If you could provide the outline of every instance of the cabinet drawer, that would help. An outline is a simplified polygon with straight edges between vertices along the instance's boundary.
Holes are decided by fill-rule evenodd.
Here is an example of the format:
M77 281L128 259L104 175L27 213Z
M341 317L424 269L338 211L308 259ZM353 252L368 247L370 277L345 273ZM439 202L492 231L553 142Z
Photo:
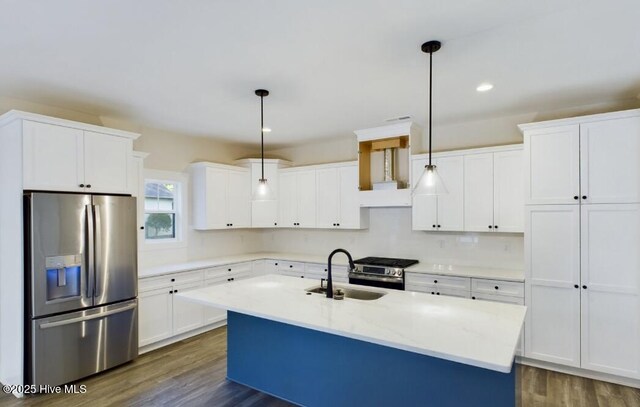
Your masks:
M305 264L300 262L278 261L276 261L276 265L279 271L288 271L301 273L304 272Z
M431 289L450 289L466 291L471 291L471 283L470 278L460 277L453 277L436 275L412 273L406 273L406 284L413 285L419 285L428 287L428 291L434 291Z
M418 285L406 283L405 286L405 290L410 291L420 292L433 295L451 296L455 297L466 298L470 298L471 294L468 290L462 289L454 289L434 286Z
M140 292L144 292L160 288L167 288L176 285L190 283L197 283L203 281L203 277L204 273L202 269L201 270L193 271L170 274L158 277L143 278L138 281L138 288Z
M496 302L513 304L520 305L524 305L524 299L519 297L501 295L478 293L480 294L473 293L471 298L475 300L480 300Z
M491 294L503 296L510 296L522 298L524 297L524 284L516 282L509 282L497 280L473 279L472 282L472 291L474 295L479 294Z
M205 279L224 277L233 277L238 276L244 274L252 274L252 268L251 263L247 262L245 263L230 264L228 265L215 267L206 270L205 275Z

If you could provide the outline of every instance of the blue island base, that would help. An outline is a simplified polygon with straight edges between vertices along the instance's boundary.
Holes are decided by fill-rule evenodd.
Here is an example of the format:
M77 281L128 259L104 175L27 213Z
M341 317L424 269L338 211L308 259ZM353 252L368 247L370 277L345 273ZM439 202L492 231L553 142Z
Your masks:
M515 368L507 374L335 335L228 311L228 356L227 379L300 405L311 406L385 406L488 407L513 407L515 403Z

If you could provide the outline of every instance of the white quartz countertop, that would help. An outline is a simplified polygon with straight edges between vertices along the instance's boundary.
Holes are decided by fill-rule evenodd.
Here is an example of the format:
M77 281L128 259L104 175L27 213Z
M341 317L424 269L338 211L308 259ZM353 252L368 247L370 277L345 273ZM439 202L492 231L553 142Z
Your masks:
M166 265L139 269L139 278L154 277L178 272L208 268L243 262L267 259L298 262L326 264L328 255L319 255L277 252L259 252L245 254L224 256L201 260L170 264ZM524 272L520 269L495 268L426 263L420 263L406 269L407 272L445 275L476 278L516 281L520 282L524 281ZM334 256L334 265L348 266L347 258L342 255ZM365 256L354 256L354 260Z
M338 335L501 372L510 372L526 310L524 306L431 295L413 292L335 284L360 289L387 292L385 296L373 301L366 301L351 299L338 300L328 299L322 294L307 295L305 289L318 286L318 282L278 275L267 275L179 293L178 298L253 316Z

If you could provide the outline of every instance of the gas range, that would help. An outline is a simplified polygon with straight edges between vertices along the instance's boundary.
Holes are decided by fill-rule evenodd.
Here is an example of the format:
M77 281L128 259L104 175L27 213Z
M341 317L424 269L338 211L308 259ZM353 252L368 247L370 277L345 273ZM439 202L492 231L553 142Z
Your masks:
M367 257L353 261L356 267L349 274L349 283L386 288L391 288L404 290L404 269L418 263L418 260L394 258L374 257Z

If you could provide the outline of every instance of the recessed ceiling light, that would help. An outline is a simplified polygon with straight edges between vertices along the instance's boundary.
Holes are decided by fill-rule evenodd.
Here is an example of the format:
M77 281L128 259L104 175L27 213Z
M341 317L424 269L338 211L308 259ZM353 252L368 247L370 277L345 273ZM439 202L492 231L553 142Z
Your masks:
M267 133L271 132L271 129L267 127L263 127L263 132Z
M475 89L479 92L485 92L491 90L493 87L494 86L490 83L482 83Z

